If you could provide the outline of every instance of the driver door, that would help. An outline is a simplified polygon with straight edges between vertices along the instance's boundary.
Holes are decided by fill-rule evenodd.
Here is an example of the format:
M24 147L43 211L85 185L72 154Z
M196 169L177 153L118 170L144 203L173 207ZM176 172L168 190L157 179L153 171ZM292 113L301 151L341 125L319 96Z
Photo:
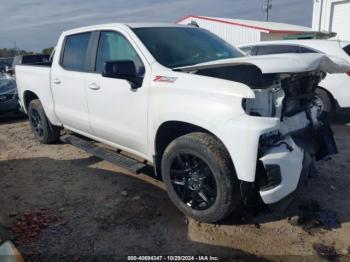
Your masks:
M101 74L104 68L104 62L114 60L133 60L140 75L144 75L145 72L143 64L135 49L127 38L121 33L114 31L100 31L96 54L96 60L94 73L88 74L86 82L87 89L86 89L90 120L91 126L96 136L107 142L137 154L146 154L147 142L147 113L148 87L143 85L137 89L132 89L131 85L127 80L103 77Z

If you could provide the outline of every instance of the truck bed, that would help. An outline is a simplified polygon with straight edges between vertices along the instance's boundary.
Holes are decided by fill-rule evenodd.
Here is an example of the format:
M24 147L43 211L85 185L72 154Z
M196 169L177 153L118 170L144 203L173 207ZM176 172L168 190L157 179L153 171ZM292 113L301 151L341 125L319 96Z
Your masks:
M23 90L29 90L39 96L47 115L53 114L53 99L50 86L51 80L51 65L47 64L43 65L35 64L37 65L16 65L16 79L19 97L19 101L24 112L27 112L26 95L29 95Z

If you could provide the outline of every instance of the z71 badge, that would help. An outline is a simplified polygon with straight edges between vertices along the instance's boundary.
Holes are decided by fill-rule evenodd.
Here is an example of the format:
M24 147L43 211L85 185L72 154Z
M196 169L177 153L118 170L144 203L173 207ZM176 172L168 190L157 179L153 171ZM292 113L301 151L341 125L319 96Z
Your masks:
M161 82L174 83L177 79L177 77L160 76L156 76L153 81L156 82Z

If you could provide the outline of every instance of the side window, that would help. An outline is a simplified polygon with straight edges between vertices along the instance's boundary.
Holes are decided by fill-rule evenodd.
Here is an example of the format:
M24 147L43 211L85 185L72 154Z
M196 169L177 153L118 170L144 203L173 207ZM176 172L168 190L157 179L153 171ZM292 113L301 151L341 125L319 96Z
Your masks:
M79 71L84 71L86 70L85 65L87 54L91 33L89 32L87 33L83 33L75 35L67 36L66 39L65 43L63 56L62 61L62 65L65 69Z
M143 65L136 51L125 37L119 33L110 31L101 32L99 42L97 53L95 71L101 73L103 70L105 61L118 60L132 60L135 64L139 73L142 74Z
M350 57L350 45L348 45L342 49L345 51Z
M304 47L300 46L298 48L299 53L318 53L316 51L309 48Z
M257 55L265 55L274 54L291 53L297 53L297 50L295 46L285 45L270 45L268 46L258 46L257 49Z

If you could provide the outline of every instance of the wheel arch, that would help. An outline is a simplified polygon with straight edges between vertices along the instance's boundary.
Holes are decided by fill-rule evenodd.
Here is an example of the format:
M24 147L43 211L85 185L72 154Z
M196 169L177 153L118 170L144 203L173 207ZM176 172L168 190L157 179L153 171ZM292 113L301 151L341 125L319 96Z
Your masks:
M21 100L22 100L21 105L22 103L23 111L28 114L28 110L30 102L36 99L37 99L42 103L44 111L47 117L53 125L60 126L62 126L62 124L55 114L54 111L54 106L53 101L51 97L47 98L42 93L39 97L38 93L30 90L25 90L23 93Z
M40 100L37 94L31 91L27 90L25 92L24 90L23 97L23 105L26 112L28 111L28 109L29 105L32 100L38 99Z
M333 108L333 110L337 110L339 107L340 109L340 107L337 101L331 92L327 89L319 85L318 87L317 85L317 88L325 92L329 97L331 101Z
M230 160L233 167L235 166L230 155L226 147L222 141L214 134L207 129L197 125L190 123L182 121L174 120L170 120L172 121L167 121L161 124L158 128L155 136L154 145L154 153L155 151L154 160L154 166L157 176L161 176L160 166L162 159L163 154L166 148L172 141L181 136L194 132L201 132L206 133L211 135L220 143L221 143L226 152L230 156Z

